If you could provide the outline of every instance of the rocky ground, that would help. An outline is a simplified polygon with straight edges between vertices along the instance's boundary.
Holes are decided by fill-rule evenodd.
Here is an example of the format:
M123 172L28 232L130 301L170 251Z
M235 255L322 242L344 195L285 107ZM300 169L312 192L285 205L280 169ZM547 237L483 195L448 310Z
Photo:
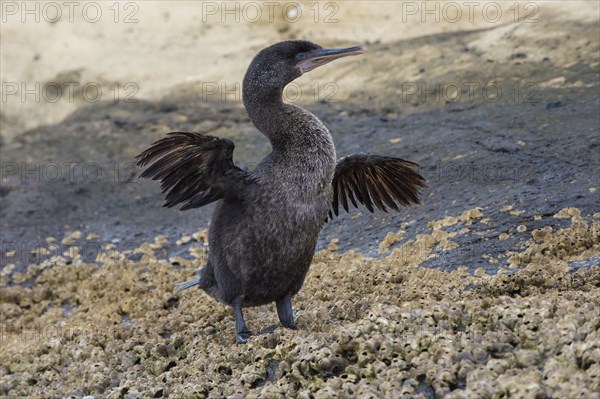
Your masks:
M240 102L203 98L198 82L173 84L163 94L133 103L102 102L78 107L60 122L27 126L11 114L2 112L1 257L0 321L2 326L0 392L7 397L221 397L441 397L599 398L600 378L600 200L599 33L596 4L590 1L577 10L544 3L536 23L506 21L490 26L369 41L368 54L329 65L299 81L303 96L298 102L319 116L333 133L339 156L358 151L395 155L417 162L428 181L422 204L393 215L356 210L325 225L306 285L296 298L299 331L271 330L277 318L270 306L247 311L251 330L266 330L244 347L235 346L231 311L197 291L173 296L173 283L188 279L204 262L208 245L205 232L213 207L186 212L163 208L157 183L137 180L132 157L171 130L209 131L234 140L236 162L250 167L270 150L265 139L252 127ZM284 38L307 34L299 26L278 33ZM330 93L324 83L337 82ZM326 45L347 45L339 39ZM309 91L315 81L320 92Z

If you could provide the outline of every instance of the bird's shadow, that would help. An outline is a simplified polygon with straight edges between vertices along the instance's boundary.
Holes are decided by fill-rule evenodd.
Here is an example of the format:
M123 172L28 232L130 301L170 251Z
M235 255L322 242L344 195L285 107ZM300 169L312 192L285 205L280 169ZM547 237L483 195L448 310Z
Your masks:
M275 324L273 324L261 330L260 330L254 334L252 334L256 336L260 335L264 335L274 333L277 328L280 327L279 325Z

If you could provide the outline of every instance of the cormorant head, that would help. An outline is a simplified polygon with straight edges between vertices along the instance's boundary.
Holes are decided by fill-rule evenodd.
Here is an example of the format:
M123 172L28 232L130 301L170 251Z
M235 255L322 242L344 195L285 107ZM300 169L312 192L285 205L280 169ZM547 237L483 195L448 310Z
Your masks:
M364 46L356 46L344 48L324 48L310 41L296 40L290 40L277 43L264 49L257 54L247 70L244 80L244 87L251 85L254 90L260 87L269 92L275 90L281 92L286 85L303 74L341 57L361 54L367 51Z

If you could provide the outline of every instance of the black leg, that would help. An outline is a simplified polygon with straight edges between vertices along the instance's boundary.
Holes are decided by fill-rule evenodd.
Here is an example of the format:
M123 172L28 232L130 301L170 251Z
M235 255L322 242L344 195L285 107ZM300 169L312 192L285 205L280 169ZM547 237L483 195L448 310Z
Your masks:
M276 306L279 319L281 323L284 327L292 329L296 329L296 325L293 319L293 312L291 298L291 294L289 294L282 299L276 302Z
M232 305L235 317L236 323L236 340L238 344L242 344L247 342L249 338L252 334L248 329L245 323L243 314L242 309L242 297L238 297L233 301Z

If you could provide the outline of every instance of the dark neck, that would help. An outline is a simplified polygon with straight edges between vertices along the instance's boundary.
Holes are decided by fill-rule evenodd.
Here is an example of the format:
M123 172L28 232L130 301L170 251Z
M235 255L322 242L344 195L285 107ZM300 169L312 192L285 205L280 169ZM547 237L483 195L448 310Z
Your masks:
M250 119L260 132L264 134L271 142L274 147L282 138L287 122L285 116L285 108L286 104L283 102L282 95L283 88L271 88L267 87L258 80L252 78L247 75L244 80L243 85L243 102Z
M269 89L259 83L257 79L250 79L246 77L244 81L243 94L243 99L246 110L252 122L270 141L274 153L284 154L289 159L299 157L306 159L305 152L309 151L313 154L322 154L326 162L335 161L335 150L330 133L317 117L308 111L295 105L285 103L282 98L283 88Z
M336 155L332 137L327 129L316 116L297 106L284 103L282 97L282 89L270 91L266 90L259 85L255 87L245 79L243 91L243 99L248 115L254 124L269 140L273 149L268 165L286 165L283 170L286 180L296 182L300 190L304 190L306 195L314 195L314 187L322 187L330 183L335 166Z
M260 132L272 141L280 135L280 130L284 123L284 104L282 98L281 92L276 90L271 92L263 91L259 88L244 85L243 94L244 105L251 120Z

